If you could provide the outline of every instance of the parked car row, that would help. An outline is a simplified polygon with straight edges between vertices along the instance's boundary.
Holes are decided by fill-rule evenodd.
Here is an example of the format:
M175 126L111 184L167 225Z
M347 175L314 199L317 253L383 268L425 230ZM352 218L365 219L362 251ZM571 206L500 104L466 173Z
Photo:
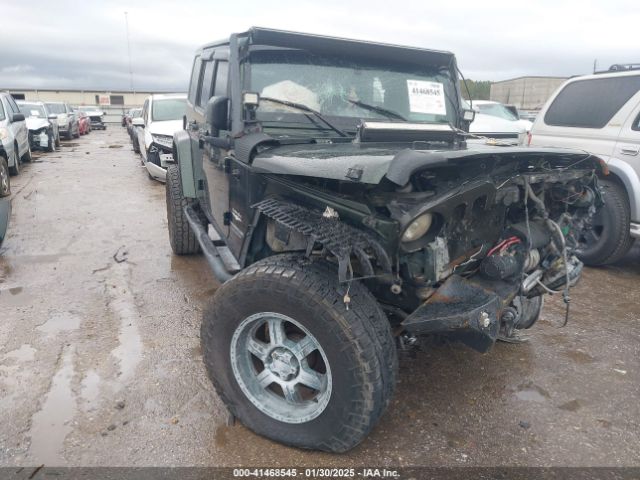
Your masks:
M79 107L75 109L65 102L49 102L16 100L7 92L0 92L0 246L3 242L8 226L11 208L10 196L11 192L10 175L19 175L22 163L32 161L32 151L54 152L60 145L61 136L68 140L87 134L96 126L104 128L102 120L104 113L93 107Z

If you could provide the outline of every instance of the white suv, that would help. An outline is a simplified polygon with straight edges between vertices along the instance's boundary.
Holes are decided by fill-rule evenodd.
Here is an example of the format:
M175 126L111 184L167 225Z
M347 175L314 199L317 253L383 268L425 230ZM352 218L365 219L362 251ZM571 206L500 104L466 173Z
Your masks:
M530 145L581 148L600 157L607 163L610 173L600 180L605 206L592 219L590 232L581 239L583 243L581 254L583 262L592 265L600 265L612 263L622 258L633 244L634 238L640 238L640 65L616 65L606 72L573 78L564 83L547 102L538 115L531 131Z
M142 117L132 119L132 125L137 128L137 139L143 162L151 178L164 182L166 178L166 170L169 164L173 163L173 132L183 129L183 120L186 110L187 94L155 94L150 96L145 100L142 111Z

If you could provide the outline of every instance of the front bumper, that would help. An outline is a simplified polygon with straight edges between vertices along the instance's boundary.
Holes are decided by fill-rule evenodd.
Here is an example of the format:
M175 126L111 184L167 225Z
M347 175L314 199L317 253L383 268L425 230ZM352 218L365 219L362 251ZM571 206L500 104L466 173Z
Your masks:
M166 182L166 169L160 167L155 164L147 161L145 165L148 172L152 178L161 182Z
M500 314L503 308L511 302L519 290L519 284L515 282L492 281L480 279L479 281L469 280L457 275L451 275L431 297L401 323L410 334L419 335L438 333L450 336L481 352L487 352L497 339L500 327Z
M529 288L525 286L530 278L536 278L535 272L525 275L523 283L514 279L491 280L479 275L468 278L464 278L458 275L451 275L432 295L429 299L403 320L402 325L411 335L441 334L459 341L480 352L486 352L492 347L499 335L507 316L502 316L511 310L517 296L523 295L530 298L546 293L541 287ZM567 277L563 266L559 269L553 267L545 272L543 279L548 288L558 291L563 289L566 284ZM580 278L583 265L574 255L568 259L568 274L569 286L575 285ZM521 328L514 324L515 328Z
M147 161L161 168L166 170L168 166L175 163L173 157L173 153L171 149L165 146L153 142L148 150L147 157Z
M49 137L48 133L46 129L42 129L37 131L29 131L28 133L29 143L32 150L45 149L49 147Z
M95 116L91 116L93 117L90 117L91 128L94 129L106 129L106 127L101 117Z

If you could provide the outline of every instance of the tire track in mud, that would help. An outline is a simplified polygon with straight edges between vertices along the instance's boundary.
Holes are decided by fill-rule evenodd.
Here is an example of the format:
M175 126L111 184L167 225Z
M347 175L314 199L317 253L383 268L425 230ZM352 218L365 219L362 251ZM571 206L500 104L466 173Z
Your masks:
M126 262L113 264L111 268L107 270L105 282L105 295L107 299L107 306L120 321L118 336L118 345L110 352L118 360L119 372L114 385L116 390L120 390L132 377L138 365L142 359L143 351L143 344L139 331L138 320L140 316L130 287L131 277L130 265Z
M73 362L73 347L67 346L62 349L59 358L56 372L53 377L50 387L40 410L33 415L28 435L31 439L28 453L28 457L32 459L38 464L44 464L48 466L58 466L65 465L66 461L62 455L65 439L73 429L71 423L77 411L77 399L72 390L72 382L75 374Z

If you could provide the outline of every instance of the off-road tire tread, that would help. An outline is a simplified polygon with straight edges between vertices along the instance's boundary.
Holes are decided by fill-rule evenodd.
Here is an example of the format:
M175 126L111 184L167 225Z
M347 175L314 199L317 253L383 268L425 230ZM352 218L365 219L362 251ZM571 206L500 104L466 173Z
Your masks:
M238 417L236 404L225 393L212 373L212 359L206 355L206 345L216 335L215 318L224 307L226 302L232 302L235 291L241 296L252 295L251 289L259 290L262 282L264 289L276 282L294 282L302 287L309 296L304 300L311 301L339 313L345 324L335 327L349 330L351 334L350 341L356 344L358 354L350 367L360 369L362 382L353 386L364 392L364 401L354 403L354 409L345 422L335 426L335 433L318 445L301 445L283 442L291 446L316 449L331 452L344 452L359 444L373 428L390 402L394 392L398 368L398 357L388 319L369 290L358 282L352 282L349 291L351 301L348 311L343 302L344 294L337 291L338 281L337 267L324 261L312 261L297 254L284 254L261 260L243 270L219 288L205 310L201 331L205 365L215 389L234 416ZM360 406L360 411L355 410L355 405Z
M195 254L201 251L199 243L187 220L186 216L183 210L185 206L195 204L196 200L183 197L182 190L180 173L178 165L170 165L167 170L166 179L166 196L168 228L171 247L174 253L180 255Z

